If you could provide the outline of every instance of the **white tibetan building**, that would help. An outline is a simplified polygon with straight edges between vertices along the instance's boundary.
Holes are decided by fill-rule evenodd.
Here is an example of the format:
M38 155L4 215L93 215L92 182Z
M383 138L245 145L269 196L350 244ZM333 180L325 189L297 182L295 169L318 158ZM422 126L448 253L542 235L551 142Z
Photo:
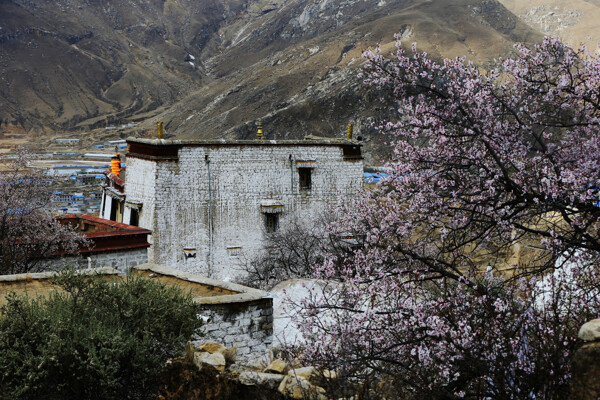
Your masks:
M335 204L343 197L356 195L362 184L363 166L360 142L349 139L331 139L308 136L303 140L222 140L188 141L156 139L128 139L126 181L112 173L107 173L107 182L104 188L101 217L152 230L148 261L221 280L233 279L240 274L238 267L243 257L250 257L263 248L266 236L294 223L310 224L324 212L329 204Z

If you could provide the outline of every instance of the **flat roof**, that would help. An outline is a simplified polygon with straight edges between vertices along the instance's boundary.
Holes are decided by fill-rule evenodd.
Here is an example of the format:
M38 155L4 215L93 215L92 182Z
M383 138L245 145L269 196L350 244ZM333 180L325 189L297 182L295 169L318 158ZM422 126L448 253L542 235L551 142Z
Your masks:
M303 139L289 140L273 140L269 139L259 140L258 139L246 140L211 139L207 140L191 140L155 139L137 138L133 137L127 138L127 142L148 144L158 146L228 146L251 145L259 145L263 146L274 145L301 146L338 146L357 145L362 146L361 142L344 138L332 138L312 136L307 136Z
M131 138L127 138L128 148L127 157L132 157L153 160L177 160L179 156L179 150L184 147L228 147L251 146L272 146L305 147L309 146L330 147L337 147L343 150L344 156L344 160L351 161L362 160L361 149L362 145L360 142L344 138L326 138L314 136L307 136L301 140L228 140L224 139L212 140L178 140Z
M89 248L81 247L76 254L95 254L109 251L126 250L130 250L151 247L146 237L153 232L147 229L88 215L79 215L70 214L57 218L63 224L69 224L91 241L93 246Z

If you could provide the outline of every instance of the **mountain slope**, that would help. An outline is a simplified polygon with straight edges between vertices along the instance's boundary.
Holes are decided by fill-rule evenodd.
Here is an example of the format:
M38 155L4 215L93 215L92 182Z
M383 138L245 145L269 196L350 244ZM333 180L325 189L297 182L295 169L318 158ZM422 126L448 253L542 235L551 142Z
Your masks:
M307 132L323 135L342 134L348 122L354 122L356 133L364 137L370 147L381 140L369 129L373 116L386 117L390 107L377 103L378 96L364 88L356 76L362 63L361 53L380 42L387 53L393 50L393 33L400 32L408 46L416 40L421 48L436 56L467 56L474 61L485 64L501 54L510 52L515 41L532 42L541 37L495 1L324 1L319 3L297 0L290 0L275 10L257 17L242 18L222 27L219 32L224 41L232 41L222 51L206 60L216 79L159 116L167 122L167 131L181 138L214 137L247 137L254 134L256 120L262 117L267 137L298 137Z
M137 0L133 1L51 0L22 1L9 0L0 2L0 75L4 78L0 90L0 120L31 128L48 125L60 128L94 125L100 118L102 124L116 122L135 114L171 104L181 98L184 91L191 87L200 88L205 78L202 67L188 63L185 58L190 51L200 51L222 22L235 17L245 2L200 0L188 1Z
M355 122L359 133L370 139L368 126L372 115L386 115L387 107L376 102L377 95L364 89L356 77L363 51L381 42L386 51L393 51L393 34L399 32L407 44L417 40L419 47L436 56L465 56L483 65L499 55L510 52L515 41L533 42L541 37L495 0L233 0L116 0L99 2L91 0L4 0L0 4L0 122L35 130L43 128L82 130L133 120L139 122L137 129L151 129L158 119L164 120L168 135L184 138L219 137L246 137L254 133L256 119L263 118L267 137L297 137L307 132L325 135L341 134L348 122Z
M577 48L584 43L592 53L597 51L600 40L600 33L598 29L598 21L600 17L600 0L571 0L567 2L563 0L531 0L527 1L515 0L499 0L502 4L535 29L540 30L544 35L558 36L573 47Z

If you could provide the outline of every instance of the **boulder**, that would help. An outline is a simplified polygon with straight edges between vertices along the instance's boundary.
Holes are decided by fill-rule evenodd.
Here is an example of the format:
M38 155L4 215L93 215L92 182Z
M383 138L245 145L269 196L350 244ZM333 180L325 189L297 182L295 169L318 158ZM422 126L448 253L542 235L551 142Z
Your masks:
M288 375L284 377L279 386L278 391L282 394L292 399L327 400L324 389L323 388L311 385L309 381L302 377L298 376L299 377Z
M575 353L572 360L572 377L570 387L570 395L569 400L596 400L600 398L600 342L590 342L582 345Z
M323 377L328 380L331 379L337 379L338 375L336 371L332 370L323 370L322 373Z
M285 396L288 396L293 399L304 399L304 393L308 393L311 389L311 385L306 379L299 377L297 378L289 375L284 377L279 386L278 391Z
M217 371L224 372L226 364L225 357L220 353L214 353L212 354L208 352L196 352L194 355L194 364L200 369L204 366L214 367Z
M282 360L276 359L268 365L262 372L269 373L284 374L288 370L288 366L286 362Z
M249 386L258 386L265 387L271 389L277 390L284 376L280 374L276 374L259 372L251 371L245 371L239 374L239 381L243 384Z
M584 324L579 330L578 337L583 340L589 342L596 341L600 340L600 319L594 319Z
M309 366L310 367L294 368L293 368L288 371L288 375L297 376L303 377L304 378L310 381L310 379L312 376L317 374L317 370L313 367Z
M288 375L294 376L298 376L307 379L312 385L319 386L325 386L327 381L333 380L337 378L337 372L330 370L318 370L314 367L309 366L309 367L296 368L289 369Z
M215 342L206 342L208 343L203 343L198 346L197 349L200 352L207 352L212 354L217 353L224 353L226 349L226 347L225 347L219 343Z

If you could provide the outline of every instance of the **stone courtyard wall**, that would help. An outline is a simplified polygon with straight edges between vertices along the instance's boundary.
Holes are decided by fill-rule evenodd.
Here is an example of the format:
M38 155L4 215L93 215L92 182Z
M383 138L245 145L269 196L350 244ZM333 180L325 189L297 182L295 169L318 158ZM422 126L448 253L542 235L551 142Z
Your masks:
M140 265L148 262L148 250L145 248L127 249L114 251L110 251L88 255L91 259L91 268L97 268L106 267L117 268L122 271L124 271L134 266ZM88 268L88 262L87 255L81 256L78 255L74 256L67 256L48 260L44 262L48 269L59 269L69 265L79 268Z
M185 291L189 291L194 296L194 302L199 305L198 316L204 323L198 336L194 338L194 344L198 344L212 341L220 343L229 348L235 347L235 362L244 365L253 365L267 359L273 339L273 298L266 292L230 282L220 281L149 263L132 268L134 272L149 277L158 279L167 284L172 284L178 286Z
M217 301L213 299L199 300L201 310L199 315L206 321L202 328L202 335L197 338L197 343L211 341L222 343L225 347L235 347L236 362L245 365L251 365L267 360L273 338L273 303L271 298L243 298L243 296L224 296Z

